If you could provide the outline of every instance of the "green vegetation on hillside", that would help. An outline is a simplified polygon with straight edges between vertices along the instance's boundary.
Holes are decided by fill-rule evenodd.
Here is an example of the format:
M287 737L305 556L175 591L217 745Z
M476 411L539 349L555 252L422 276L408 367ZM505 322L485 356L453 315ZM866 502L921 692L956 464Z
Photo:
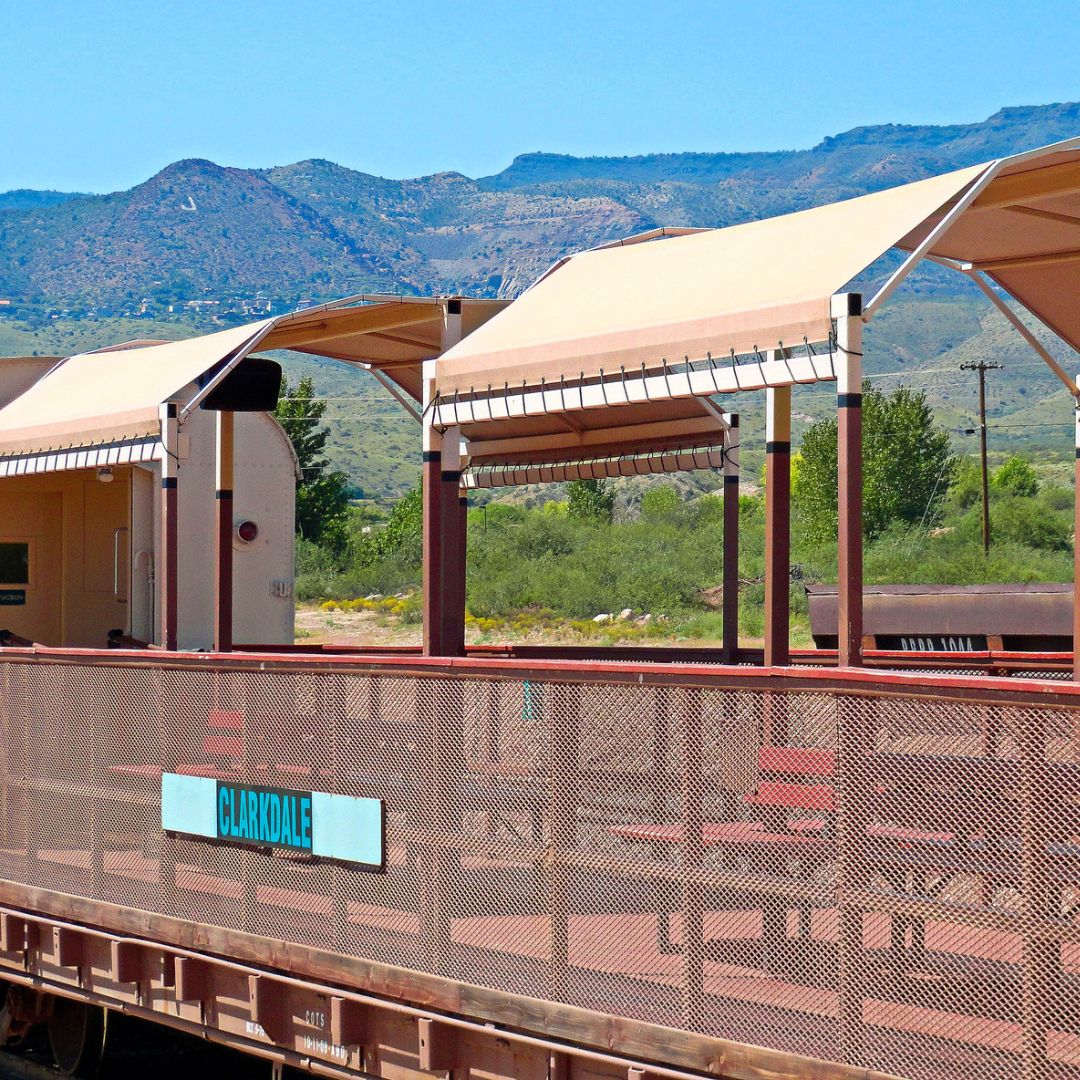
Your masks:
M715 640L720 634L723 497L662 481L635 488L624 482L565 485L566 497L531 507L494 501L470 509L467 583L469 623L494 638L535 630L617 640L658 637ZM1072 490L1019 456L1008 459L993 472L991 510L994 541L989 557L981 550L981 487L975 463L951 457L948 441L921 396L902 389L885 395L869 391L865 453L869 509L864 575L868 584L971 583L1069 581L1072 575ZM351 538L338 555L310 544L301 544L296 595L303 601L378 606L384 601L361 598L398 594L391 608L409 619L419 618L421 510L418 486L387 517L370 508L353 510ZM835 421L812 424L803 441L805 457L793 507L791 595L795 641L807 643L805 584L836 582L835 513L829 514L820 500L806 498L808 480L827 486L829 453L835 463ZM740 497L740 630L746 641L760 637L763 628L765 519L763 493L755 490Z
M685 500L673 486L650 487L650 499L621 509L613 523L570 517L563 502L550 502L537 510L497 503L469 510L468 612L495 636L525 627L566 625L616 638L657 635L718 640L723 527L721 497L711 494ZM895 523L865 546L866 583L963 583L1069 581L1072 576L1072 492L1049 484L1032 496L998 490L992 496L993 548L984 558L980 542L981 513L963 469L935 527L928 529ZM420 520L413 494L411 530L382 546L383 557L373 559L364 535L354 532L354 546L340 563L312 546L302 546L296 592L303 601L347 600L377 594L412 593L414 610L418 610ZM740 498L741 633L747 640L759 637L763 630L764 500L761 493ZM798 510L793 519L791 593L795 641L808 641L804 584L837 581L835 540L815 540ZM649 622L591 623L595 616L627 609L654 617Z
M17 303L120 315L139 311L147 301L152 315L164 315L170 305L253 305L259 299L280 314L302 299L324 299L361 291L450 292L514 296L563 254L660 225L723 226L801 209L885 188L1073 136L1080 124L1080 103L1002 109L982 123L941 126L882 125L857 128L825 139L809 150L744 153L693 152L624 158L580 158L563 155L523 155L502 173L477 180L449 170L411 180L384 179L317 158L268 169L227 168L199 158L177 161L130 190L100 196L15 191L0 196L0 297Z

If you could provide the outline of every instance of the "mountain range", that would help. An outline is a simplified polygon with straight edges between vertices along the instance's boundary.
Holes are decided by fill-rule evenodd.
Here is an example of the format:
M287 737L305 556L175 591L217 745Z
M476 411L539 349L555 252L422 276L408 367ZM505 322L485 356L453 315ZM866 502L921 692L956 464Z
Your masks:
M514 295L559 257L572 250L660 225L721 226L846 198L1080 133L1080 103L1002 109L984 122L964 125L862 127L825 139L809 150L748 153L692 153L584 158L544 153L522 154L499 174L473 179L451 171L411 180L384 179L318 159L266 169L225 168L201 159L180 160L128 191L102 195L17 191L0 195L0 296L17 303L116 308L148 296L162 303L237 293L260 293L279 305L363 290Z
M846 198L1080 134L1080 102L1005 108L980 123L939 126L885 125L862 127L824 139L810 149L746 153L695 152L627 157L578 157L549 153L524 153L498 174L473 179L452 171L406 180L384 179L320 159L262 169L229 168L196 158L176 162L128 191L100 194L18 190L0 194L0 320L8 325L3 348L16 348L20 331L38 348L62 326L90 318L98 320L91 336L109 339L109 320L123 316L179 322L178 333L247 314L290 310L298 303L365 291L515 296L553 262L569 252L661 225L718 227ZM874 324L877 371L938 372L944 356L1013 349L1000 327L960 276L931 269L919 277L889 318ZM1025 366L1007 370L995 381L991 403L998 416L1034 409L1057 388ZM956 380L930 380L937 400L962 426L970 409L957 404ZM935 324L941 339L929 340L928 325Z

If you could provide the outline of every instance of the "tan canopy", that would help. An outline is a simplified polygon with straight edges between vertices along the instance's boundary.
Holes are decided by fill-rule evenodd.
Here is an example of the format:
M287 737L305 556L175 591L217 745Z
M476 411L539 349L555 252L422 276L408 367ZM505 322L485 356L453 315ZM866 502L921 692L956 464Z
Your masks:
M141 440L159 434L159 407L163 402L179 400L185 387L258 349L287 349L344 360L372 368L418 403L421 395L421 364L442 352L446 312L451 305L461 312L461 333L467 333L505 305L506 301L436 298L364 296L182 341L165 343L130 342L105 350L77 355L62 361L20 396L0 410L0 457L41 454L46 451Z
M444 311L453 302L460 308L462 336L468 335L507 305L510 301L466 298L395 297L383 295L365 295L359 307L352 302L306 310L282 316L275 320L273 329L260 344L261 349L287 349L364 365L377 369L395 382L417 402L421 400L421 366L423 361L438 356L443 350Z
M240 351L266 327L263 322L173 343L82 354L66 359L0 411L0 455L25 454L64 448L125 441L155 435L159 430L159 406L225 358Z
M699 436L710 424L705 398L734 391L834 378L830 339L833 296L893 247L912 253L867 308L868 319L921 257L929 257L974 275L985 273L1075 347L1080 344L1080 142L1072 141L819 208L733 227L594 249L563 260L506 310L443 355L437 363L437 394L429 420L438 427L457 425L488 464L552 461L558 448L581 455L602 444L607 453L654 446L653 437L697 425Z
M928 255L956 260L966 272L983 272L1073 347L1080 349L1080 152L1073 141L1005 160L995 170L994 178L928 251ZM913 251L941 221L949 208L944 206L904 236L899 246Z
M658 367L662 360L704 359L707 353L726 359L730 354L826 340L830 324L830 299L841 287L975 179L987 167L978 166L862 198L748 224L623 247L610 247L577 254L537 283L509 309L446 353L438 363L438 388L442 394L466 393L492 386L550 383L627 370Z

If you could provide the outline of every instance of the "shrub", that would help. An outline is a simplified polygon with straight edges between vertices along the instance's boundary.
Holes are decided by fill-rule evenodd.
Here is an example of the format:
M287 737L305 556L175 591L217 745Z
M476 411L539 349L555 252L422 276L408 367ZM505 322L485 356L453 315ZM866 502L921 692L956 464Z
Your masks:
M669 519L676 516L682 509L683 503L677 491L671 484L659 484L648 488L641 497L641 516L647 519L654 520Z
M566 485L569 517L576 519L610 523L613 515L615 498L615 489L609 480L590 479L570 481Z
M990 481L995 489L1015 496L1033 497L1039 492L1039 484L1035 470L1030 463L1018 456L1013 456L992 473Z
M953 479L957 461L951 455L949 435L936 424L925 394L901 387L887 396L867 382L863 387L863 535L872 540L896 520L917 524L935 520ZM799 459L791 481L793 497L801 512L807 533L814 539L835 539L837 526L837 451L838 427L835 417L812 424L804 434Z

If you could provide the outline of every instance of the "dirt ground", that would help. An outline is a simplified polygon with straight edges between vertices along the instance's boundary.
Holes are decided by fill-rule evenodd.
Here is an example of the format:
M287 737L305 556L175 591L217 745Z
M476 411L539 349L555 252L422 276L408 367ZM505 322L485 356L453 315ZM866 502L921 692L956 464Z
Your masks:
M420 645L422 641L422 627L420 623L405 623L397 616L381 612L361 611L325 611L316 606L301 606L296 613L296 641L300 644L333 644L349 646L397 646ZM509 641L520 644L561 644L576 645L589 644L600 647L608 643L597 637L585 638L570 627L562 628L549 626L524 633L515 633L509 627L495 634L484 634L472 626L467 628L466 639L469 644L486 644ZM641 646L719 647L720 641L680 637L674 634L642 638L626 643Z
M296 614L296 641L301 644L376 645L380 646L419 645L422 640L422 628L420 624L404 624L401 620L379 613L367 611L346 612L340 611L324 611L316 607L300 607Z

